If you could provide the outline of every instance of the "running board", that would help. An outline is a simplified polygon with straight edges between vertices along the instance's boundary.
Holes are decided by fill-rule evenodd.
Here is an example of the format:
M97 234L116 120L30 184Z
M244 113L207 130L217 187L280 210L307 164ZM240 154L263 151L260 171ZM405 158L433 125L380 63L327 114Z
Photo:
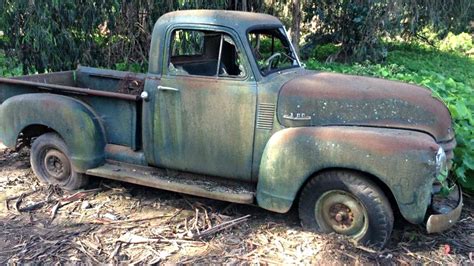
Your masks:
M208 198L237 203L248 204L254 203L255 193L255 186L246 183L242 183L230 180L225 180L211 177L173 171L157 168L140 166L108 161L105 165L93 169L89 169L86 173L90 175L152 187L201 197Z

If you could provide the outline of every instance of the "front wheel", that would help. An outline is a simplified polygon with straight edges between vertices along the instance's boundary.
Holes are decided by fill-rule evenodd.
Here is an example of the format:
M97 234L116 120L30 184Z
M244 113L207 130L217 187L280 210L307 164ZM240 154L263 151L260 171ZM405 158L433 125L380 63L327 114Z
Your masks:
M46 133L46 134L39 136L32 144L30 155L30 160L33 171L40 181L47 184L57 185L62 188L68 190L76 190L86 185L88 181L88 177L84 174L77 173L73 168L70 159L68 150L66 144L60 136L54 133Z
M382 248L386 243L390 237L393 227L394 217L389 201L380 188L365 176L357 172L345 171L340 170L325 172L312 178L304 188L301 194L299 205L299 213L302 224L304 227L317 232L326 233L334 232L349 236L366 246L373 246L377 248Z

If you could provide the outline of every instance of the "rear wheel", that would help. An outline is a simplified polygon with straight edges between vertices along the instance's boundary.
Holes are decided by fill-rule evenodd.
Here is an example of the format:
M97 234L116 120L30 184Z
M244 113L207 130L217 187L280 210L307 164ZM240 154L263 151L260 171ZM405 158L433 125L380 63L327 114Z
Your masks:
M76 190L86 185L88 181L88 177L84 174L77 173L73 168L71 163L67 146L60 136L54 133L47 133L35 139L31 147L30 160L33 171L40 181L47 184L57 185L62 188L68 190Z
M352 237L362 244L378 248L382 248L386 243L390 237L393 227L394 216L389 201L380 188L366 177L360 173L340 170L342 171L332 171L323 173L311 179L304 188L301 194L299 205L299 214L303 227L322 233L327 233L334 232Z

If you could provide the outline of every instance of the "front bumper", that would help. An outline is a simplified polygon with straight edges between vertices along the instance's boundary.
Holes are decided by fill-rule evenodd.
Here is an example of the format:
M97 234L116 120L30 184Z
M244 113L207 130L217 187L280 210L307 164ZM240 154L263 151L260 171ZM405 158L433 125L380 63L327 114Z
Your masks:
M428 233L437 233L442 232L451 227L459 220L461 213L463 203L462 194L460 187L457 184L456 187L447 197L438 197L434 196L432 204L431 209L434 214L429 216L426 224L426 228Z

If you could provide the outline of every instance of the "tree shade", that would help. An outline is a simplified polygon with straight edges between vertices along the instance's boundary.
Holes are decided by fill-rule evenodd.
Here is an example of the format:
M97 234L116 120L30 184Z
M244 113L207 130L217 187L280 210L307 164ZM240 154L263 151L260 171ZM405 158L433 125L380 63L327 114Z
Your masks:
M19 58L23 66L23 73L65 70L75 68L77 64L104 67L119 67L128 68L132 65L137 65L136 72L145 70L153 25L158 17L169 11L187 9L225 9L267 13L278 16L291 32L293 44L301 43L300 33L306 33L306 44L301 51L304 56L317 45L328 43L340 44L341 48L334 59L340 61L383 60L386 52L379 39L386 35L400 35L406 38L420 35L420 31L428 25L442 34L452 31L457 32L465 30L474 14L472 0L397 0L393 1L383 0L262 0L247 1L243 0L124 0L78 0L30 0L26 1L0 0L0 29L4 34L0 39L0 47L9 55ZM308 34L311 21L315 25L313 30Z

